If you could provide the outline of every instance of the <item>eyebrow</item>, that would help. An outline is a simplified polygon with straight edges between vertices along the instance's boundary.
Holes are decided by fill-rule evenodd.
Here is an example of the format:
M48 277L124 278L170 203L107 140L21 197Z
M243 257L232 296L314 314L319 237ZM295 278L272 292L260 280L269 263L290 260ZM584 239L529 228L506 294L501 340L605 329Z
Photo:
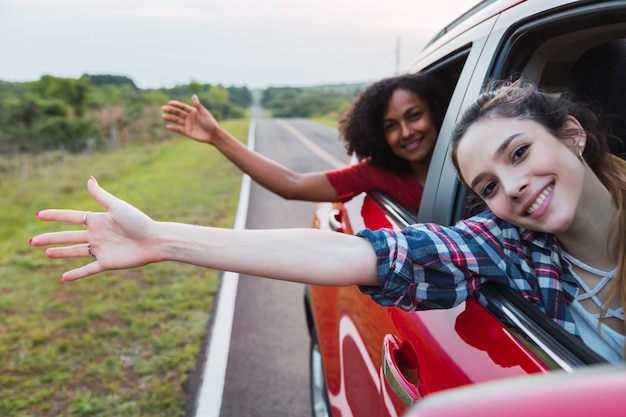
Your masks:
M498 158L502 155L513 140L521 134L517 133L506 138L500 145L496 150L494 154L494 159ZM470 185L471 189L474 189L477 184L482 181L485 176L486 175L481 173L473 179Z
M510 136L503 141L494 154L494 159L496 159L501 156L509 145L514 139L520 135L520 133L517 133Z

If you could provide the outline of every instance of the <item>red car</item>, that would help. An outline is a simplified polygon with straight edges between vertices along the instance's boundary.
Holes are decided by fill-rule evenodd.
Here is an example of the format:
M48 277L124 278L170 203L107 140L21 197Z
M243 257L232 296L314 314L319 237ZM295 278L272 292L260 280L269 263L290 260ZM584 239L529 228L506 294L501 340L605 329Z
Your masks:
M509 289L487 284L480 289L482 303L472 297L454 309L411 312L377 305L356 288L307 287L305 302L311 337L311 391L314 416L354 417L369 416L424 416L453 414L429 414L425 407L448 394L451 402L459 399L449 391L459 387L494 382L496 387L530 374L561 373L578 375L581 369L605 361ZM612 100L613 96L626 97L626 1L499 0L482 2L443 29L418 56L407 72L425 71L433 74L443 81L449 103L431 163L419 212L411 213L380 192L362 195L345 204L320 204L314 218L313 227L351 234L363 228L401 228L416 222L451 224L470 215L464 189L458 180L447 153L448 138L461 111L477 97L489 80L521 76L557 93L566 90L603 107L607 114L626 115L626 99ZM594 393L614 405L624 405L620 397L605 396L604 384L595 384L602 376L574 377L575 393ZM497 415L511 415L505 407L516 410L525 406L521 399L503 389ZM539 391L554 394L541 401L562 404L571 400L557 384L545 383ZM612 118L609 126L618 137L626 138L626 124L621 118ZM626 373L622 368L610 366L616 373L610 375L626 392ZM478 397L486 407L494 406L496 401L487 394ZM472 416L467 405L469 411L454 415ZM590 402L593 395L580 398Z
M623 394L626 383L626 367L622 365L601 365L571 373L562 371L486 383L451 390L436 394L418 403L402 417L455 417L462 416L499 417L503 416L514 417L592 416L613 417L622 417L626 412L626 398Z

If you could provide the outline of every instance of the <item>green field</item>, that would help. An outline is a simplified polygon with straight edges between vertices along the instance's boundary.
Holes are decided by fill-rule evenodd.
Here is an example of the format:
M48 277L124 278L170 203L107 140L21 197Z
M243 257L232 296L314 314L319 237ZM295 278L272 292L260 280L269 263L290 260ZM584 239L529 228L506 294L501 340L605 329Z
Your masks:
M101 210L89 197L85 186L89 175L95 176L103 187L140 208L156 219L226 227L233 226L242 174L211 147L181 137L154 145L130 146L114 152L95 155L66 155L62 161L28 169L28 178L0 178L0 399L0 416L182 416L187 385L200 351L215 293L219 285L219 272L173 263L163 263L128 271L107 272L76 282L64 283L59 280L60 273L88 260L48 260L43 249L29 246L31 236L60 227L35 220L35 212L47 208L71 208L95 211ZM222 122L225 128L242 140L247 137L248 119Z

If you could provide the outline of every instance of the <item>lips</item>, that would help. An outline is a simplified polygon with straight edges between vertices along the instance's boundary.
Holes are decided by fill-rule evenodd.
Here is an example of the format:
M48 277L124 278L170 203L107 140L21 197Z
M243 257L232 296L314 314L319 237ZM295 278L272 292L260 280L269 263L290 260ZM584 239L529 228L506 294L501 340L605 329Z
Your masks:
M539 195L537 198L525 212L528 215L532 215L541 205L552 191L554 187L554 184L551 184L543 190Z
M403 148L410 151L411 150L418 148L421 143L424 140L422 139L418 139L402 145Z

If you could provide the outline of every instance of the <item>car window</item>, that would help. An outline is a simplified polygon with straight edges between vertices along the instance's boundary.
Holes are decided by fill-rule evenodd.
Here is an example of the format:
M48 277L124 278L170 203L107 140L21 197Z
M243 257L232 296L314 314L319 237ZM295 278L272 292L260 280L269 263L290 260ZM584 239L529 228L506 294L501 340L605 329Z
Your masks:
M469 49L465 48L449 55L423 71L436 77L441 88L441 93L443 109L443 114L446 113L453 93L456 87L469 53ZM379 191L372 191L368 193L386 213L398 221L400 226L407 226L417 221L416 214L411 212L396 202L388 195Z
M485 85L492 80L524 78L533 82L542 89L577 100L599 111L601 123L616 138L612 145L613 152L622 157L626 154L623 142L626 138L626 110L624 74L626 74L626 25L622 13L614 13L609 6L604 10L594 10L595 18L591 20L584 6L573 11L568 10L538 19L529 19L530 23L518 27L511 33L504 36L499 55L494 58L492 71L485 79ZM554 323L515 293L505 288L491 285L481 288L481 302L505 326L522 341L533 339L527 346L536 353L549 366L567 368L605 361L594 352ZM469 217L487 208L478 197L464 186L459 184L453 221Z

